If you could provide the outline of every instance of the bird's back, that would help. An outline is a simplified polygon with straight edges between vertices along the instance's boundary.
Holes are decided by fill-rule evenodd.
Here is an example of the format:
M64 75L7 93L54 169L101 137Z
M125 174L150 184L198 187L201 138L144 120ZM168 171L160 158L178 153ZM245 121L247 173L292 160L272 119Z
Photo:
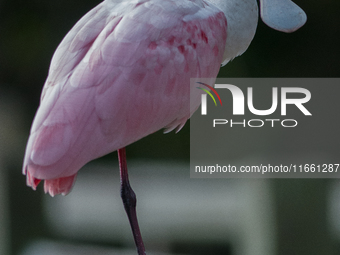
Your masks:
M123 147L162 128L171 129L183 125L200 103L200 90L192 90L190 107L190 78L216 77L221 63L226 41L226 20L223 13L202 1L174 0L116 1L106 0L88 13L76 24L63 40L54 54L47 79L43 91L40 105L34 120L26 150L24 162L24 174L28 171L31 179L54 179L75 175L82 166L91 160Z

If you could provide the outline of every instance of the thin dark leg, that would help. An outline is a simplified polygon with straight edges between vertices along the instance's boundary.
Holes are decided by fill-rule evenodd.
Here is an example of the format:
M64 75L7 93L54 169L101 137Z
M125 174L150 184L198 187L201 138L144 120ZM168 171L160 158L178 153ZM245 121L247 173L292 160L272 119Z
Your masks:
M128 217L137 249L139 255L145 255L145 249L140 231L137 219L136 208L136 196L129 183L127 167L126 159L126 155L125 148L123 148L118 150L118 154L120 170L121 188L121 197L123 201L124 207Z

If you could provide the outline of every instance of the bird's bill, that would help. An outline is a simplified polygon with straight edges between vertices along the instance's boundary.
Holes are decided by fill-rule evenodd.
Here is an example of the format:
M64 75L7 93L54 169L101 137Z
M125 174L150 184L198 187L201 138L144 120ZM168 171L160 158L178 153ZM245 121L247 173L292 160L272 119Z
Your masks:
M288 33L294 32L305 24L307 17L304 11L297 5L290 0L260 0L260 14L263 21L266 24L270 27L276 30Z

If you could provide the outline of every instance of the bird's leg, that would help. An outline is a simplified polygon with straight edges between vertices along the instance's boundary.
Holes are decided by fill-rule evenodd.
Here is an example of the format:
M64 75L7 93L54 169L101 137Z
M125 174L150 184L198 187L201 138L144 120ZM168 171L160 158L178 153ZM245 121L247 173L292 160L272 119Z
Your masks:
M126 159L126 155L125 148L123 148L118 150L118 154L120 170L121 190L121 197L123 201L124 207L128 217L136 246L137 247L138 255L145 255L145 249L138 223L136 211L136 196L129 183L127 167Z

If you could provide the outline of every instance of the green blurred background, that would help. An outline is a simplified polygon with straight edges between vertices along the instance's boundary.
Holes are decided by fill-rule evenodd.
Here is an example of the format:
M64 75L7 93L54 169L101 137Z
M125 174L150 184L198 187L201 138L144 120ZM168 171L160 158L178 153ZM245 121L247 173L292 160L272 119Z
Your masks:
M3 176L4 203L9 205L7 211L8 219L7 226L9 230L8 245L11 255L19 255L25 245L36 238L53 236L53 232L45 224L41 208L43 192L41 188L35 193L25 186L25 177L21 175L22 160L31 123L38 105L42 87L46 78L50 61L54 51L64 36L83 15L102 1L90 0L77 1L73 0L34 0L28 1L20 0L0 1L0 136L0 165ZM260 20L255 38L246 53L220 70L219 77L339 77L339 52L340 2L335 0L297 0L296 3L307 13L307 22L304 27L292 34L286 34L272 30ZM321 179L315 180L302 179L278 180L270 180L275 200L275 206L277 230L277 254L340 254L339 243L330 233L327 219L327 197L330 180ZM163 135L161 131L143 139L128 147L127 152L130 159L147 158L168 161L179 161L189 164L189 125L187 124L180 133ZM110 154L102 160L110 164L117 164Z

